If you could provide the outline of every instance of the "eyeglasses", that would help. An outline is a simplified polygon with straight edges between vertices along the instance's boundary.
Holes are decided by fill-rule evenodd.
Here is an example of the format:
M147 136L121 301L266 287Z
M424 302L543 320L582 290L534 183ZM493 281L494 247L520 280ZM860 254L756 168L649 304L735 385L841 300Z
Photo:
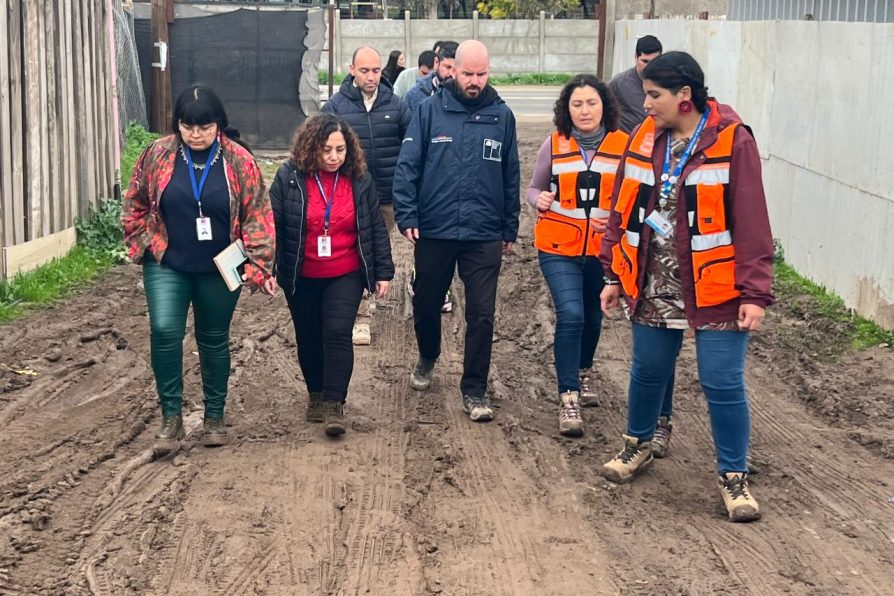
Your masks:
M215 132L217 124L213 123L202 125L187 125L181 122L178 124L181 134L203 135L207 135Z

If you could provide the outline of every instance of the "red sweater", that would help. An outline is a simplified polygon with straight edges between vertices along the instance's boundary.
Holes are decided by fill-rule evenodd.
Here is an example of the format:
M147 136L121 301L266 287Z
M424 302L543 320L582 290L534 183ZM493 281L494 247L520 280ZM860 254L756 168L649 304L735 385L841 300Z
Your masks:
M305 253L300 275L304 277L317 278L325 278L341 276L360 269L360 260L354 203L351 180L342 176L338 177L338 186L335 190L330 218L329 235L331 239L331 257L318 257L318 238L324 234L324 222L325 204L314 174L309 174L306 180L308 196ZM332 196L335 174L319 170L318 175L327 197Z

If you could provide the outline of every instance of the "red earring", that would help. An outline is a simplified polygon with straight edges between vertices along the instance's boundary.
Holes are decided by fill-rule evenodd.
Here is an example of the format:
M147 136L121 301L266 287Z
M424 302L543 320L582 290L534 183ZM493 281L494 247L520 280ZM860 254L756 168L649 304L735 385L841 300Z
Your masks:
M691 112L693 108L693 104L688 100L682 100L678 105L678 111L681 113L686 114Z

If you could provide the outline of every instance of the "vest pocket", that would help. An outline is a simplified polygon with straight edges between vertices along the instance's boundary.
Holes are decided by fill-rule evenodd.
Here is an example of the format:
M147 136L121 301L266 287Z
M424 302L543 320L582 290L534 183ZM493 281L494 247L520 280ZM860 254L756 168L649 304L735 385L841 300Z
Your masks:
M627 241L626 236L622 236L619 242L612 247L612 271L618 276L625 294L635 299L639 293L636 285L638 274L637 258L638 248L630 245Z
M701 307L712 306L723 303L738 297L740 293L735 287L735 267L734 248L730 246L722 246L710 250L692 253L695 285L696 306Z
M710 185L698 184L696 188L697 192L697 206L698 230L700 234L709 234L723 231L727 229L725 220L724 197L724 184Z

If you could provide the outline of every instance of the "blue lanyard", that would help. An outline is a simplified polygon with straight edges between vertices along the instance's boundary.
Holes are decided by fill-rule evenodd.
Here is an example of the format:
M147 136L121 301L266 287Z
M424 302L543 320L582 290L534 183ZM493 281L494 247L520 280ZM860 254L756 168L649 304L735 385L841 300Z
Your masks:
M314 176L320 190L325 207L324 218L324 235L328 235L330 224L330 219L332 207L336 193L337 186L340 172L337 170L334 183L332 187L332 193L331 197L327 197L319 176L316 172Z
M190 148L184 143L184 149L194 196L199 208L199 215L202 216L201 201L201 197L204 186L211 169L213 157L216 153L218 141L216 139L212 144L206 161L206 165L203 171L200 182L197 183Z
M661 179L662 182L659 195L659 205L663 209L666 205L674 186L682 172L701 136L710 112L710 107L703 114L692 137L683 153L677 163L672 174L670 173L671 153L671 140L669 130L666 148L666 152Z

